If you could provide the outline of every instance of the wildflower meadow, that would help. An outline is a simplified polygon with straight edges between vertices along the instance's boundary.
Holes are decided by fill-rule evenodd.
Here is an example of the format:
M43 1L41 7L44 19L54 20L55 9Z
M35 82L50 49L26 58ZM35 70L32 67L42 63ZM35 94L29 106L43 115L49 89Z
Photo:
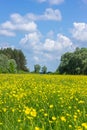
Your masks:
M1 74L0 77L0 130L87 130L87 76L83 76L57 75L49 75L29 74Z

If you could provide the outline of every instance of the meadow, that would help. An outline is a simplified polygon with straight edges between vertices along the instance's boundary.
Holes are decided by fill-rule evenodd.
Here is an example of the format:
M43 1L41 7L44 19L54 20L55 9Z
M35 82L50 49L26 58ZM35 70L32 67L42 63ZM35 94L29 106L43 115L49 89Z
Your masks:
M87 76L77 76L61 75L63 76L57 75L49 75L21 74L13 74L15 75L9 74L1 74L0 77L0 130L87 130Z

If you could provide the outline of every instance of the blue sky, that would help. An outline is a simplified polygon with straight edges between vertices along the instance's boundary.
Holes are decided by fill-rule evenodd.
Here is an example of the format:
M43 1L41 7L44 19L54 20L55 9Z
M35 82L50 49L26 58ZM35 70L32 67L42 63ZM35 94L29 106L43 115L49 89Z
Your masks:
M48 71L55 71L58 66L60 61L61 55L68 51L73 51L77 47L87 47L87 0L0 0L0 48L5 48L10 47L20 49L22 49L27 60L27 66L30 68L31 72L34 68L35 63L36 64L40 64L42 66L46 65L48 69Z

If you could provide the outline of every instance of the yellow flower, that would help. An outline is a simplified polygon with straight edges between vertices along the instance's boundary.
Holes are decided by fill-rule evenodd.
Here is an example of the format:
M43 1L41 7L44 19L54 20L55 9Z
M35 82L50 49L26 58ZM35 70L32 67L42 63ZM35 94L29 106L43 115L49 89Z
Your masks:
M46 113L44 113L44 116L47 117L49 115Z
M36 117L37 114L35 109L34 109L30 112L31 116Z
M69 128L72 128L72 125L69 125Z
M25 114L28 114L26 115L30 114L31 109L27 107L26 107L25 112Z
M82 130L84 129L80 126L79 126L75 129L78 130Z
M77 119L77 115L72 116L74 117L74 121L78 120Z
M18 122L21 122L20 118L19 120L18 118Z
M13 112L16 110L13 108L12 111Z
M54 107L52 103L49 107L52 108Z
M0 121L0 125L3 125L2 121L1 123Z
M50 125L53 121L49 120Z
M55 115L54 117L53 115L52 120L55 121L56 119Z
M81 110L77 109L77 112L80 113L80 111Z
M5 108L3 108L3 111L6 112L8 110Z
M77 117L77 115L74 115L74 119L78 118Z
M40 128L39 127L35 127L35 130L40 130Z
M61 121L66 122L66 118L63 116L60 117Z
M70 106L67 108L71 109L73 107Z
M82 104L86 103L82 100L81 100L77 103Z
M87 128L87 123L82 123L82 125L86 130Z

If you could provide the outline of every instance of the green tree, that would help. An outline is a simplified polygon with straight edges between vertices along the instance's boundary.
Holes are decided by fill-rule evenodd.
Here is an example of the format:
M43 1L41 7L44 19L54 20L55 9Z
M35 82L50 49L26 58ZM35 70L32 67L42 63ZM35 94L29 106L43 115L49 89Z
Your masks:
M70 69L68 65L69 63L70 58L71 60L72 54L73 53L68 52L66 53L65 54L61 56L61 61L59 66L56 71L57 72L61 74L65 73L65 74L69 73Z
M10 48L6 48L4 49L0 49L0 54L3 54L7 56L9 60L10 59L14 59L16 62L17 66L17 70L20 71L20 70L25 71L29 71L26 66L27 62L26 61L26 57L25 57L23 52L21 51L23 50L14 49Z
M8 57L6 55L2 54L0 54L0 73L7 73L8 71Z
M27 67L26 66L27 62L25 57L22 51L20 50L18 51L19 61L20 65L18 66L20 66L20 70L28 71Z
M47 68L48 67L44 66L42 68L42 73L45 74L47 73Z
M34 65L34 71L35 73L39 73L41 68L42 67L38 64Z
M17 65L15 60L13 59L9 59L8 62L8 69L9 73L16 73L17 71Z
M72 53L66 52L68 53L63 54L61 57L61 61L59 67L57 68L57 72L61 73L59 74L65 74L63 73L68 74L87 74L87 48L83 48L79 49L81 48L76 48L76 50Z

